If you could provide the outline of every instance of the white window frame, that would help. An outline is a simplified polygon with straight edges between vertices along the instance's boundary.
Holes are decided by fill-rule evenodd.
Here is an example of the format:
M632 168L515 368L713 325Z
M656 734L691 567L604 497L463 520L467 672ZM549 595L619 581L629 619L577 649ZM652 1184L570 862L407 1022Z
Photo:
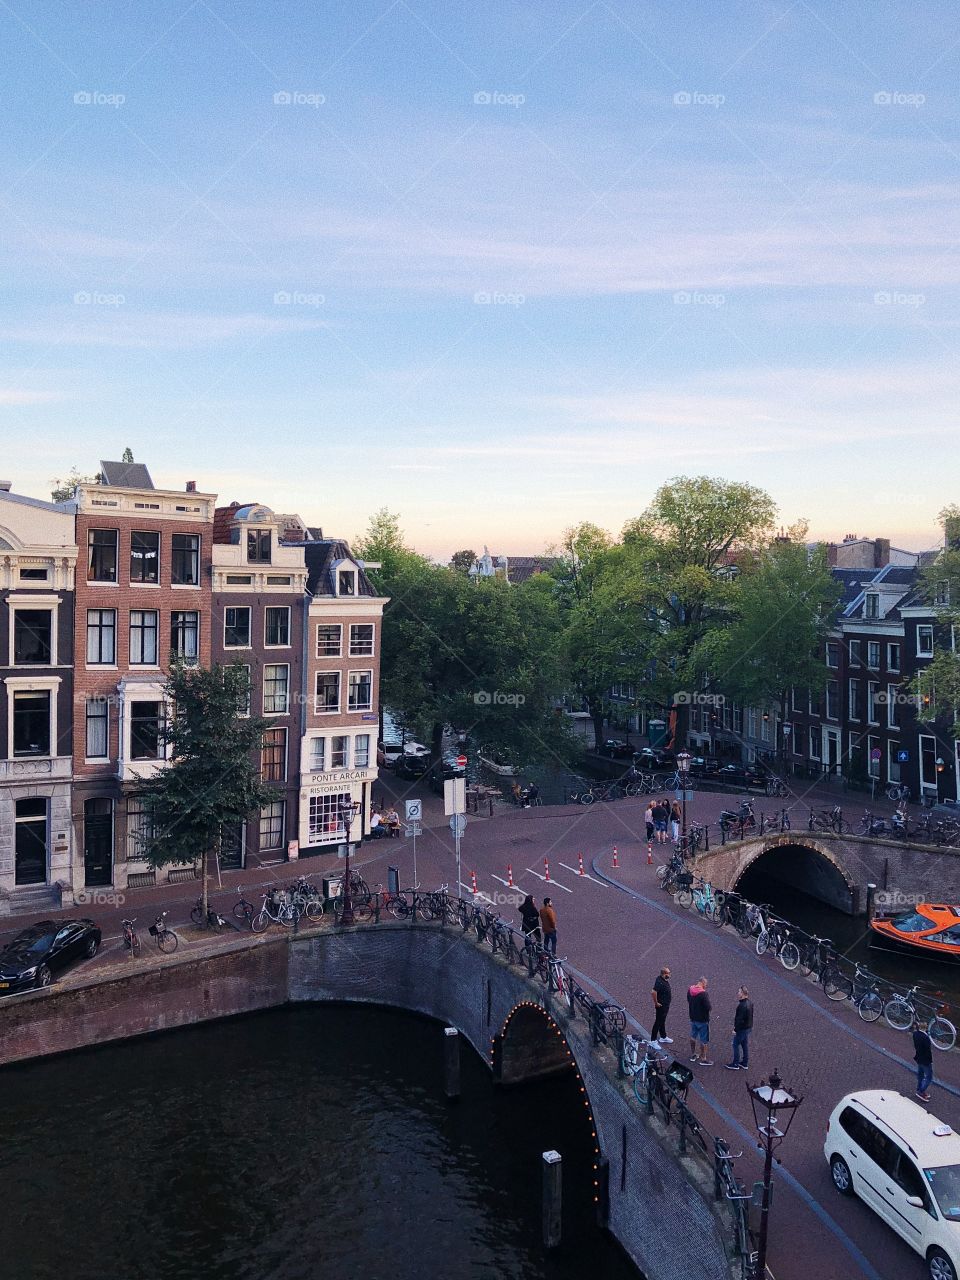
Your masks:
M374 669L362 668L364 669L350 669L347 673L347 713L361 713L372 710L373 706L374 680ZM351 705L351 676L369 676L369 700L367 704Z
M876 640L869 640L867 643L867 660L866 665L868 670L873 671L877 671L881 669L882 651L881 642Z
M880 682L876 680L868 680L866 691L866 721L868 725L877 726L881 723L877 714L877 698L880 688Z
M887 683L887 694L886 707L887 711L886 720L887 727L891 729L897 729L899 725L897 718L898 701L899 693L899 685Z
M163 740L162 725L171 708L167 699L159 692L151 692L149 696L139 696L138 690L138 697L126 697L124 709L125 760L134 769L157 765L169 758L170 744ZM158 735L158 755L150 757L132 757L132 739L133 707L148 703L157 704L161 707L160 729Z
M8 721L7 728L7 759L12 762L19 761L53 759L57 757L58 737L58 721L57 706L60 677L20 677L12 676L6 678L4 682L7 698ZM45 755L14 755L14 706L16 693L49 692L49 753Z
M263 744L261 741L261 776L265 782L282 783L288 782L290 733L287 726L271 724L265 733L283 732L283 738L282 776L278 778L267 778L263 773Z
M326 737L319 735L313 735L309 741L309 751L308 756L310 772L322 773L326 771L326 762L328 755ZM320 754L318 759L316 747L320 746Z
M264 608L264 619L263 626L264 648L269 649L290 648L292 643L292 619L290 606L267 604ZM267 637L268 615L271 610L277 611L284 610L287 616L286 628L287 632L287 641L278 644L268 642Z
M859 699L859 687L861 682L859 677L848 677L848 718L854 722L859 722L861 718L858 707Z
M87 531L87 560L85 570L85 582L94 583L98 587L102 586L115 587L119 585L120 579L119 532L119 528L89 527ZM114 580L90 577L90 551L93 545L92 538L93 533L112 533L114 537L115 561L115 575Z
M861 640L858 638L851 638L848 643L848 664L852 667L861 667Z
M892 783L901 781L901 764L897 757L900 747L900 742L895 739L887 739L887 780Z
M252 607L248 605L236 605L232 606L226 605L224 609L223 628L223 649L240 650L252 648L253 629L252 624ZM248 618L248 639L246 644L236 645L228 645L226 640L227 622L227 616L230 611L236 612L246 611Z
M864 598L864 618L874 620L880 618L880 598L879 593L873 592L867 592Z
M290 663L264 663L263 670L262 706L264 716L289 714L290 708ZM281 670L285 673L283 687L283 704L282 708L272 707L268 709L267 674L270 669Z
M348 657L374 657L376 649L376 627L375 623L360 622L349 624L348 641ZM360 651L355 648L353 636L356 627L370 627L371 633L370 646L369 651ZM617 696L628 698L633 698L633 686L615 686L621 691ZM626 688L629 692L622 692Z
M356 599L358 594L358 577L357 570L351 567L345 568L340 567L336 568L335 593L337 597L348 599ZM350 592L341 592L341 579L348 576L351 578L353 583L353 590Z
M341 708L343 688L342 672L337 669L332 670L319 670L315 673L314 692L314 714L319 716L324 715L336 715L341 714ZM319 703L318 684L321 678L325 679L332 676L336 678L337 692L336 707L321 707Z
M280 799L271 802L263 807L259 813L259 850L271 850L283 848L286 825L286 800ZM271 823L279 816L279 838L272 842L264 843L264 821Z
M318 622L315 638L315 650L317 659L326 658L338 658L342 657L343 642L343 623L330 623ZM320 652L320 637L321 629L327 629L331 630L335 628L338 634L337 647L336 652Z
M110 698L92 695L84 700L84 761L100 761L110 758ZM106 713L104 718L106 722L105 745L105 750L102 754L91 755L89 751L89 740L88 727L90 719L88 708L92 702L101 705L105 708Z
M901 660L902 648L900 642L888 642L887 647L887 667L890 672L901 673Z
M808 754L810 758L819 762L822 760L822 732L820 726L809 726L808 731L808 743L809 749Z
M916 657L933 657L934 649L934 629L932 624L919 624L916 629ZM929 636L929 646L925 646L921 647L921 635Z
M38 595L32 599L11 593L7 598L6 603L9 609L9 643L8 666L15 670L47 668L58 665L58 612L60 601L60 596ZM49 610L51 614L51 628L50 661L43 663L33 664L15 663L15 615L18 610Z
M200 658L201 626L201 611L196 609L172 609L170 615L170 650L186 665L191 666L198 665ZM174 619L177 615L190 615L191 613L196 619L195 633L196 643L196 653L192 655L181 653L177 647L175 650L173 633Z
M354 735L352 747L353 753L353 767L357 769L370 767L371 753L371 733ZM361 748L357 745L364 740L366 741L366 746L361 757Z
M352 742L349 734L336 734L329 737L329 770L351 769L351 752ZM342 748L343 758L342 763L335 763L334 758L335 751L334 742L342 742Z
M159 639L160 614L158 610L152 609L130 609L128 615L128 651L129 665L138 667L157 668L159 664L160 638ZM133 618L134 614L140 614L144 620L151 614L154 620L153 631L154 650L152 661L147 661L142 657L138 660L134 660L132 640L134 629ZM141 625L139 629L141 638L141 649L144 636L148 634L146 628Z
M826 666L830 669L840 669L840 642L832 640L826 642L825 647L825 658ZM831 662L831 656L835 659Z
M118 610L114 608L87 608L84 638L84 663L86 667L114 669L118 666ZM102 634L102 614L113 614L113 655L111 660L107 661L90 660L89 652L90 615L95 612L101 616L100 630Z
M841 720L841 689L839 680L829 680L825 692L825 718L835 722ZM834 695L831 701L831 689Z
M246 670L247 676L247 699L245 707L238 710L237 714L241 718L247 718L251 715L253 686L252 679L252 672L250 664L240 664Z

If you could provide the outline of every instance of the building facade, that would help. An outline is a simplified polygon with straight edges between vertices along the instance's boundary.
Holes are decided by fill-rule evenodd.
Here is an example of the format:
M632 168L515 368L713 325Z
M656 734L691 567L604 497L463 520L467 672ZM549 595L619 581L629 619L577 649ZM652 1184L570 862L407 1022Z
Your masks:
M71 828L74 625L74 594L77 553L72 515L60 506L12 493L9 482L0 482L0 790L0 897L14 910L13 900L40 904L60 896L56 887L71 884L72 835Z

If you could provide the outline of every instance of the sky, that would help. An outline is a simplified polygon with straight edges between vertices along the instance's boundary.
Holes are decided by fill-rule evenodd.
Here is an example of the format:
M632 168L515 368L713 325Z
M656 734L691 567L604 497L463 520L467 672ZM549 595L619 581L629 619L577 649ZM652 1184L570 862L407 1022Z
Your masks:
M161 485L218 492L223 502L257 500L350 538L383 505L400 513L408 542L440 558L459 548L535 554L583 519L617 532L671 476L702 473L750 481L772 494L785 525L805 516L815 537L886 536L913 550L937 544L937 511L959 498L960 250L960 8L925 1L607 3L411 0L341 3L0 0L0 104L0 472L18 492L48 497L50 478L132 449Z

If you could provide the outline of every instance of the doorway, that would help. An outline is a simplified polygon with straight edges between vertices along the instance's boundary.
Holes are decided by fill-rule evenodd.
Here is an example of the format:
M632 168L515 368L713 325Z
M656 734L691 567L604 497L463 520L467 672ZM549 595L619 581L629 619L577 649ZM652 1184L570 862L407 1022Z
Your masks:
M112 884L113 842L113 801L105 796L86 800L84 807L84 853L85 885L89 887L105 886Z

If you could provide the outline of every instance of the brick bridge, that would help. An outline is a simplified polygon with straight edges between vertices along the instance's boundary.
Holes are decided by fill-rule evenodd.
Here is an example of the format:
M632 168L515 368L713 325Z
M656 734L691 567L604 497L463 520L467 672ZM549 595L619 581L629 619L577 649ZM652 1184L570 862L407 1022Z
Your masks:
M694 870L720 890L734 891L747 870L762 861L762 871L853 916L865 913L867 906L867 885L872 882L882 891L922 895L934 901L960 902L960 851L822 832L795 831L757 836L716 846L696 856Z

